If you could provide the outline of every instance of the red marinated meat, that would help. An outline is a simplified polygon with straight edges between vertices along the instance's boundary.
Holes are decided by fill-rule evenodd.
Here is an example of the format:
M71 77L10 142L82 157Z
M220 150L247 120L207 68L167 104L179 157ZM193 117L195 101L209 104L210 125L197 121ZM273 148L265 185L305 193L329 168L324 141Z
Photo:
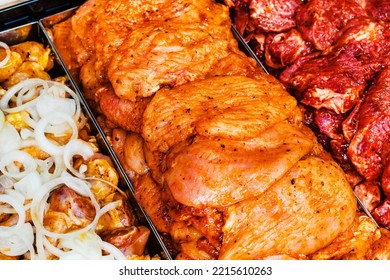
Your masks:
M297 0L252 0L250 4L250 17L252 22L254 26L263 31L268 32L279 32L288 30L295 27L295 22L294 18L296 9L300 6L301 1Z
M390 0L366 0L365 3L365 7L368 14L372 17L379 20L390 20Z
M371 213L373 217L380 226L386 227L390 227L390 198L386 198L383 203L374 209Z
M390 163L388 163L385 167L383 172L381 180L382 188L386 196L390 196Z
M367 210L370 212L377 207L380 203L381 196L380 193L380 189L378 184L373 182L368 182L366 181L355 186L354 191L355 193L359 198Z
M320 131L322 133L328 136L329 138L334 139L341 139L343 138L342 133L342 123L344 118L344 114L337 114L334 112L330 110L325 109L320 109L315 111L315 118L314 120Z
M313 46L308 42L304 40L299 32L295 29L292 29L285 33L272 34L272 33L267 36L265 47L265 59L267 66L274 68L282 68L293 63L297 59L314 51Z
M377 70L375 71L381 70L382 65L386 64L390 55L390 22L378 21L368 18L358 18L352 20L347 23L340 33L340 35L335 45L331 47L329 51L336 53L348 53L356 57L360 60L370 64L372 68Z
M308 1L297 9L296 20L297 27L305 39L310 42L319 50L324 50L330 46L335 42L338 33L348 21L354 18L367 16L364 10L355 0L311 0L313 1Z
M245 32L248 26L249 20L249 6L250 0L230 0L224 2L231 8L230 10L234 25L238 32L243 36L245 36Z
M336 55L331 54L324 56L319 56L311 55L300 58L291 66L286 68L279 77L280 80L292 94L296 96L304 104L318 109L325 108L339 114L345 113L354 107L360 99L368 83L372 78L375 73L368 63L364 63L354 56L347 53L340 53Z
M382 159L382 151L384 146L386 146L390 138L390 68L382 70L376 80L367 92L366 97L362 104L357 117L357 131L348 148L348 155L358 172L364 176L368 180L378 180L384 169L384 165Z

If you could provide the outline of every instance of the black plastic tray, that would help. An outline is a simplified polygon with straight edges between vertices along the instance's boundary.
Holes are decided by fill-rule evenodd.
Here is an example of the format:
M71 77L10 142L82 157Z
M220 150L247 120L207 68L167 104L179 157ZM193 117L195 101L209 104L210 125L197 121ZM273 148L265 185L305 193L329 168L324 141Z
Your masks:
M45 1L39 0L28 0L19 3L15 2L16 4L11 6L7 6L3 8L0 7L0 31L20 26L21 25L34 22L39 20L44 17L81 5L86 0L70 0L72 1L56 0Z

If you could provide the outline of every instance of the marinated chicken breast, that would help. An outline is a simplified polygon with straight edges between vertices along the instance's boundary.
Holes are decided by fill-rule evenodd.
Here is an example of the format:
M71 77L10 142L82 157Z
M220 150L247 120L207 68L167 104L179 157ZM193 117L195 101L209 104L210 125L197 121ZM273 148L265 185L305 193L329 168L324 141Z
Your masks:
M173 89L161 89L147 106L143 116L142 135L151 151L167 152L169 148L193 135L197 134L209 137L220 137L243 140L258 136L263 131L279 121L295 116L295 110L297 106L296 100L287 93L282 86L273 79L256 80L242 76L227 76L223 77L215 77L200 81L189 83Z
M226 221L223 229L224 235L219 259L260 259L268 256L285 254L294 257L300 254L310 254L330 243L339 234L346 230L354 220L356 208L356 201L352 191L341 169L332 161L326 161L313 157L300 161L278 182L263 194L241 202L229 207L227 211Z
M282 177L298 160L311 151L315 140L312 132L302 130L287 123L281 122L266 130L259 136L246 141L225 139L221 138L213 139L202 137L196 137L190 145L178 150L172 149L167 158L167 170L164 175L165 180L176 200L182 204L199 207L204 206L212 206L216 207L232 205L237 202L259 195L267 189L276 181Z
M108 69L108 76L114 88L116 94L122 98L134 101L137 96L146 97L153 95L157 90L164 86L174 86L198 79L204 78L215 63L229 54L229 39L232 35L229 29L223 26L208 23L204 24L200 23L188 24L176 23L158 23L140 27L130 33L126 40L118 49L113 56Z

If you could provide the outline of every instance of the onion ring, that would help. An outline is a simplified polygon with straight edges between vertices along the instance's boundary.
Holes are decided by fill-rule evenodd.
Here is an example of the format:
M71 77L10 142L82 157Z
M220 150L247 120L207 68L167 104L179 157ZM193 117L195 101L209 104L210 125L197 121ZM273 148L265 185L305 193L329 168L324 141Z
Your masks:
M5 175L9 177L18 179L22 178L31 172L36 170L37 164L34 158L29 154L23 151L19 150L15 150L2 155L0 162L0 171ZM16 166L14 162L18 162L22 164L24 168L23 172ZM10 171L7 169L14 169L14 172Z
M6 55L4 59L0 61L0 68L4 67L8 62L11 56L11 52L9 46L5 43L0 41L0 47L4 48L6 53Z

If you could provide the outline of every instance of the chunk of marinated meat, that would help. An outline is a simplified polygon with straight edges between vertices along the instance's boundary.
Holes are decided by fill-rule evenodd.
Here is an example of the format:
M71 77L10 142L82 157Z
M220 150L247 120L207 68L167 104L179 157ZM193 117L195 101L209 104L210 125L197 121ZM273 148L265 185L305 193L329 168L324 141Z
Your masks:
M362 104L357 117L357 131L348 148L348 155L356 169L368 180L378 180L385 169L382 160L382 150L384 145L389 142L390 128L390 69L386 67L378 76L376 80L366 93L366 97Z
M289 90L294 95L304 104L313 107L317 109L324 108L331 110L338 114L345 113L351 109L358 103L364 92L368 84L374 76L375 71L368 62L360 60L350 53L340 53L333 55L332 53L324 56L308 55L300 58L293 64L285 69L279 76L280 80Z
M89 198L87 198L77 193L73 190L66 186L62 186L52 192L48 200L49 206L44 218L44 225L49 231L60 233L65 233L79 228L80 227L84 227L91 223L96 214L95 208Z
M101 110L107 119L118 126L126 130L136 132L140 132L142 115L146 107L150 100L150 98L137 98L135 102L129 100L121 99L116 95L111 87L100 87L95 93L99 105Z
M358 196L362 203L369 212L370 212L374 209L380 204L381 200L380 188L378 183L371 182L367 181L361 183L354 187L354 191L357 196Z
M343 119L346 117L342 114L336 114L336 113L332 111L327 109L322 108L320 109L315 111L315 115L314 120L315 123L318 127L321 133L322 133L328 136L329 138L334 139L341 139L343 138L342 131L342 125Z
M143 256L147 242L150 235L150 231L147 227L143 226L130 226L128 227L123 227L103 232L101 235L102 239L107 242L114 245L117 248L127 257L138 256Z
M265 61L267 65L275 69L284 67L291 64L300 57L308 54L314 51L313 46L308 42L304 40L299 32L295 29L291 29L285 33L269 34L266 39L265 50Z
M313 1L308 1L297 9L296 17L295 17L298 30L300 31L304 39L312 43L317 50L324 50L333 44L337 38L339 30L341 30L348 21L354 18L366 16L365 10L354 0L311 0Z
M296 9L298 8L301 2L300 0L252 0L249 5L250 11L250 17L253 25L257 28L266 32L279 32L288 30L295 27L295 22L294 18Z
M375 241L369 249L367 253L367 258L373 260L390 260L390 233L387 229L381 228L380 231L381 234L380 238Z
M226 222L223 229L224 235L219 259L260 259L268 256L286 254L296 258L300 254L310 254L331 243L337 236L348 228L354 220L356 209L356 201L353 193L341 169L333 161L326 161L310 157L300 161L277 183L260 195L230 206L227 211Z
M369 15L375 19L380 20L385 20L389 21L390 19L390 1L388 0L364 0L365 4L364 7Z
M390 51L390 22L376 21L370 18L357 18L349 21L340 32L340 35L334 45L325 51L325 53L333 52L334 53L347 53L353 55L360 60L371 65L369 66L379 72L385 64L389 61Z
M389 228L390 226L390 197L386 197L383 202L371 212L372 217L373 217L378 224L383 227Z

